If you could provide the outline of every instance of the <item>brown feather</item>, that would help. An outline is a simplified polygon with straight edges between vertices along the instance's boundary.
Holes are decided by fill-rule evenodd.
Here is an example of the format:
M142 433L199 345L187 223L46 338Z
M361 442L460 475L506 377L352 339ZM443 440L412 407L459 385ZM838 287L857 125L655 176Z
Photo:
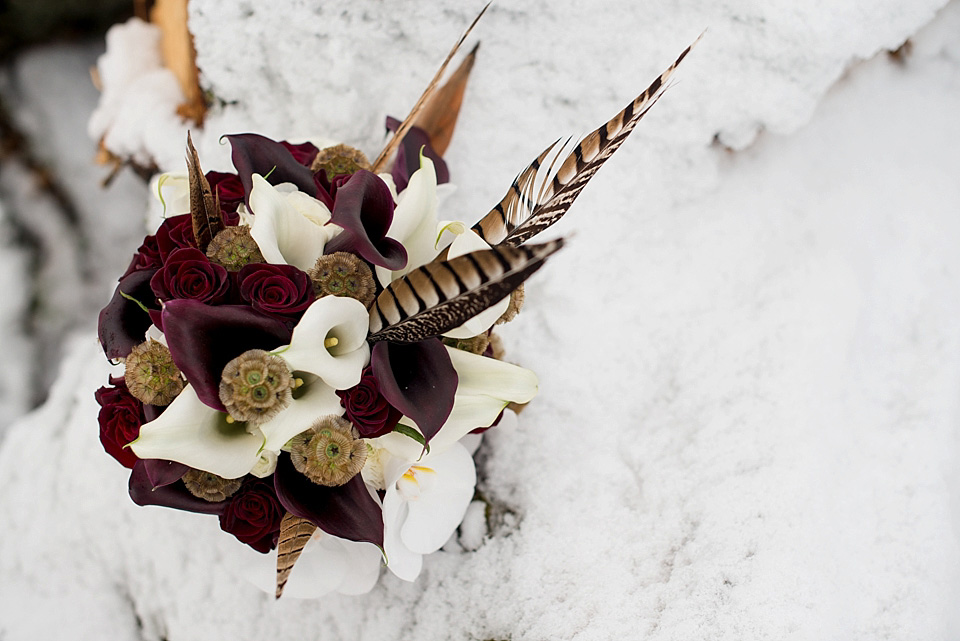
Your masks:
M667 87L666 83L678 66L700 39L685 49L671 66L659 76L635 99L605 124L583 138L564 158L554 173L552 164L546 172L532 171L544 177L535 200L531 203L533 176L527 176L533 167L541 165L554 146L549 147L518 178L528 180L519 186L516 180L502 201L472 228L489 243L517 246L549 227L563 216L588 182L604 163L626 139L640 120L659 99Z
M426 132L433 148L441 156L449 146L455 127L470 73L474 64L479 44L478 42L442 87L437 90L425 104L413 124Z
M559 239L545 243L521 247L502 246L476 251L445 261L428 263L391 283L378 297L370 309L370 341L388 340L392 342L409 343L421 341L454 329L510 294L543 265L544 261L563 246L564 240Z
M214 196L211 188L201 168L197 152L192 142L192 137L188 131L187 152L187 165L189 182L190 202L193 231L198 248L204 252L214 236L224 228L220 210L218 197Z
M373 164L372 171L376 173L380 172L385 164L397 149L409 129L415 122L425 105L429 102L439 83L448 65L467 37L489 6L489 2L484 7L450 51L433 78L408 115Z
M286 513L281 522L281 527L278 542L276 598L280 599L293 567L305 546L317 528L313 523L306 519L297 517L290 513Z

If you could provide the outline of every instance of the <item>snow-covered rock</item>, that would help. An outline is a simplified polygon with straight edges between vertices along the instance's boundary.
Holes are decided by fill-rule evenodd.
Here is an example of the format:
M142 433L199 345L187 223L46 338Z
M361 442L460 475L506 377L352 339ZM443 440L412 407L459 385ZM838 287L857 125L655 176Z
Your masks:
M668 92L557 227L578 234L528 285L526 311L504 331L509 357L539 373L542 391L512 429L491 429L478 455L482 494L493 504L486 525L475 509L462 535L425 560L424 574L412 585L386 575L369 596L277 602L234 579L218 548L222 534L210 518L133 505L125 498L125 472L99 450L93 392L109 374L90 333L78 338L48 404L13 427L0 450L0 508L8 534L0 538L0 638L12 640L61 637L135 639L578 639L953 639L960 635L960 546L957 542L960 438L960 183L960 4L955 0L921 30L941 3L876 1L853 3L604 3L586 12L567 2L507 3L492 7L476 33L484 41L449 158L459 190L447 203L450 213L474 219L500 198L514 174L555 137L596 126L646 85L705 25L710 29ZM383 113L403 115L474 10L460 4L355 2L342 9L207 0L190 3L203 79L226 106L209 118L202 152L217 155L216 130L258 130L281 138L318 133L376 150ZM848 66L912 37L912 52L900 62L885 55ZM739 153L760 127L770 132Z

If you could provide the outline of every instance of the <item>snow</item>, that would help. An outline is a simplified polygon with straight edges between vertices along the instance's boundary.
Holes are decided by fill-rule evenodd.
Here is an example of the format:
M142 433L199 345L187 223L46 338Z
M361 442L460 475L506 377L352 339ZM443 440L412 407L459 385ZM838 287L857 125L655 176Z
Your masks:
M608 3L624 17L611 27L609 11L578 12L567 2L493 5L477 30L483 44L448 160L458 187L445 209L474 219L500 198L514 174L555 137L596 126L639 91L706 25L708 34L680 70L678 81L584 192L555 233L577 234L528 285L525 311L503 331L509 358L538 372L541 392L513 426L491 430L477 454L480 489L491 507L472 506L459 538L425 559L424 574L412 585L387 575L369 596L274 601L236 580L221 556L217 524L201 516L133 506L125 496L125 472L99 449L92 395L109 371L90 332L77 337L47 404L12 427L0 450L0 509L15 535L0 538L0 639L56 638L179 639L599 639L954 639L960 636L960 548L958 544L960 388L960 182L960 3L897 3L873 2L645 4ZM373 0L319 13L293 1L270 13L253 3L205 1L190 4L203 79L226 104L207 120L200 154L225 162L215 138L227 127L293 138L319 134L376 150L384 110L401 117L474 10L457 3L411 3L388 15ZM899 62L880 52L911 37L912 52Z

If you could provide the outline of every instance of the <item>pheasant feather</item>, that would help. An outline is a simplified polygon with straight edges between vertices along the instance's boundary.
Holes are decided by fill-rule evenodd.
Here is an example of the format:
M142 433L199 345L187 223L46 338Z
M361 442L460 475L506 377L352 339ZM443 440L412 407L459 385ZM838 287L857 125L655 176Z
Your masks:
M386 340L397 343L413 343L442 334L457 327L484 310L502 300L542 266L546 258L561 248L565 242L562 238L550 242L524 247L501 246L469 253L449 260L429 263L420 267L390 284L378 297L370 309L370 335L367 340L376 341Z
M642 118L663 94L667 82L682 61L699 40L686 48L671 66L656 79L635 99L609 121L583 138L566 157L554 173L552 164L546 172L538 171L556 144L550 146L519 175L503 199L471 229L492 245L504 244L518 246L552 225L563 216L588 182L604 163L620 146ZM539 175L544 176L536 200L532 199L535 180Z
M288 512L282 519L278 543L276 594L278 600L281 596L293 567L305 546L317 528L313 523L306 519L295 516Z

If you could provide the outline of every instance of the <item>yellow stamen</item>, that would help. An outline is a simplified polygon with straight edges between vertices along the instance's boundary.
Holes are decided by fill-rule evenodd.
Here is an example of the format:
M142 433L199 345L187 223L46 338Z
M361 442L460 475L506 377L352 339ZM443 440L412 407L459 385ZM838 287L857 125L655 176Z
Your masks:
M225 419L225 420L228 424L232 424L236 421L235 420L232 416L228 415L227 415Z
M340 343L337 337L327 337L324 342L324 347L328 349L336 346Z
M300 387L304 384L304 380L301 378L295 378L294 381L294 387L295 389Z

